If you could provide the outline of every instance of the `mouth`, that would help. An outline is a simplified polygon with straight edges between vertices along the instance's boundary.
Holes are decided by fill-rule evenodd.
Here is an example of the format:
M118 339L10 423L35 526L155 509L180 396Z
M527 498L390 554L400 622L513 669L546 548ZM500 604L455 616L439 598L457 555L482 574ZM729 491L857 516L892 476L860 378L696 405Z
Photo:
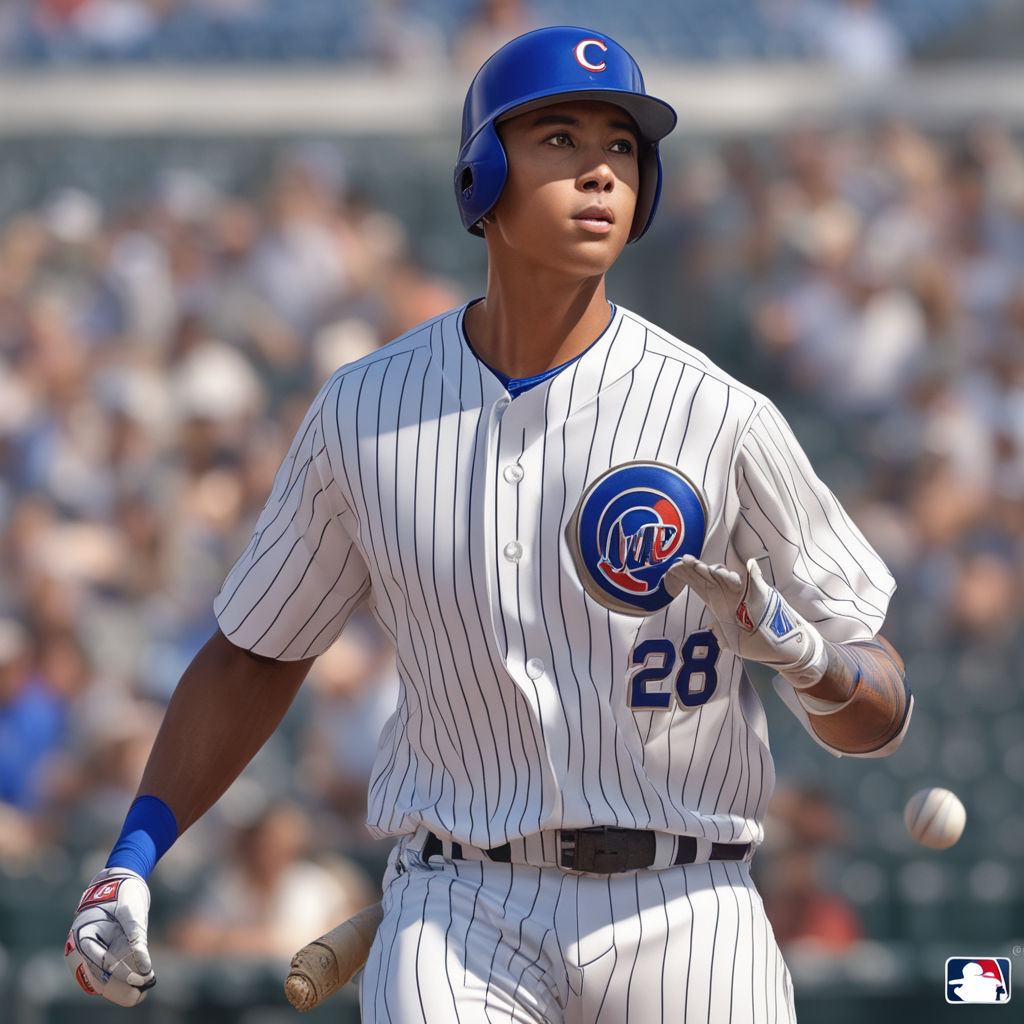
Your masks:
M587 230L597 233L606 233L611 230L615 219L611 210L603 206L593 205L574 215L572 219L578 223Z

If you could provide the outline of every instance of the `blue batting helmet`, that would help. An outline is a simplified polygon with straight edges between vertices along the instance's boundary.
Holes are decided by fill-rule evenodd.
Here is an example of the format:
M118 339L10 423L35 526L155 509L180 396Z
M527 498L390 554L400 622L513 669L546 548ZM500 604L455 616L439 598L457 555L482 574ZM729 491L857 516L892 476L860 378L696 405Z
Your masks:
M504 45L483 64L470 85L464 104L460 150L454 178L456 196L464 226L474 234L483 235L478 221L496 204L507 179L507 159L495 126L498 121L527 111L568 99L602 100L616 105L628 112L638 127L640 187L629 242L643 236L653 219L661 190L662 172L658 144L675 126L677 116L670 105L647 94L638 64L624 48L603 33L578 27L553 26L526 33Z

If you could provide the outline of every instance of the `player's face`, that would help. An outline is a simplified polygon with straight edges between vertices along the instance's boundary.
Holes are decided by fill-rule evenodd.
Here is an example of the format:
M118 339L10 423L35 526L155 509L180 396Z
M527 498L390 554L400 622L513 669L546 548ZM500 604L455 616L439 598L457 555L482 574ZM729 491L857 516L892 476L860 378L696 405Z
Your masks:
M605 102L579 101L561 103L517 116L498 126L510 167L506 183L486 230L489 240L497 232L496 245L513 251L518 259L532 257L548 268L602 275L616 259L628 239L634 215L639 183L637 131L630 117L621 109Z

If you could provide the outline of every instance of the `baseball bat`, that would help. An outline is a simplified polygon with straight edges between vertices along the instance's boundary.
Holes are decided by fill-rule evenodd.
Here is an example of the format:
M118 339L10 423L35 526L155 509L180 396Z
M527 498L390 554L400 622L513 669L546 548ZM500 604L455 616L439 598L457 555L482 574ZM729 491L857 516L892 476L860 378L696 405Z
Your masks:
M364 964L383 914L382 905L378 902L356 914L329 932L300 949L292 958L289 973L284 983L285 993L290 1003L300 1012L311 1010L347 983Z

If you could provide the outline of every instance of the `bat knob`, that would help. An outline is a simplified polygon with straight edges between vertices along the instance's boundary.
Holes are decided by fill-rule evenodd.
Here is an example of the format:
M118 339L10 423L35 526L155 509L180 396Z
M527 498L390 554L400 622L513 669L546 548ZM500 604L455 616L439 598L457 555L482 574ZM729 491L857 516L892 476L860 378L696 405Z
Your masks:
M289 974L285 981L284 986L286 997L293 1007L300 1012L305 1012L318 1004L318 998L315 986L307 975L293 972Z

